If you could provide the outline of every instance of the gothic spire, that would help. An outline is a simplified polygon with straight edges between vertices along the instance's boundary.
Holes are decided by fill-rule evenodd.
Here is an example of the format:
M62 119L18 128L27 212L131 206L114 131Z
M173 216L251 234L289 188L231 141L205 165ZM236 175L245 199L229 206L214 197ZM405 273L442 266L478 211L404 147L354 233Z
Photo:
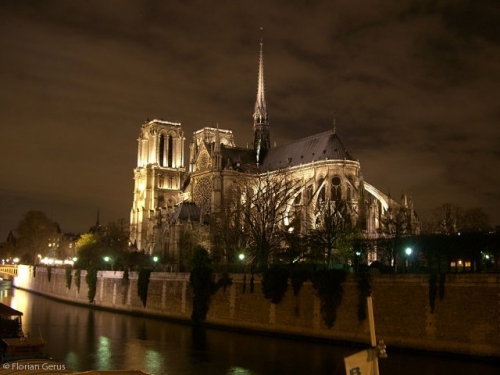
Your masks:
M254 148L256 152L257 163L260 163L264 154L270 147L269 127L267 105L265 98L264 71L263 52L263 42L261 36L259 60L258 83L257 94L253 116L254 120Z
M254 123L255 125L267 123L268 116L267 111L267 104L265 98L264 72L263 55L263 42L261 37L260 48L259 63L258 80L258 84L257 93L254 112Z

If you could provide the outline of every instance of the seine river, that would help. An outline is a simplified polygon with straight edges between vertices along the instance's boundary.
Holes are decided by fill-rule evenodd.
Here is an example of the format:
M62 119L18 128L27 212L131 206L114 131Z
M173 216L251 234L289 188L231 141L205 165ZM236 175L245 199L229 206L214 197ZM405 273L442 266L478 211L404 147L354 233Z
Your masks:
M23 329L32 336L41 336L48 342L47 350L51 356L75 371L84 371L94 369L137 369L156 375L185 375L190 374L207 375L328 374L345 375L343 356L355 352L357 348L302 341L289 340L209 329L196 330L189 326L164 321L90 309L59 302L9 287L2 287L0 291L1 302L23 312ZM380 375L441 375L445 374L462 375L499 375L500 363L484 362L469 359L446 358L429 355L401 353L397 348L388 348L388 358L380 361Z

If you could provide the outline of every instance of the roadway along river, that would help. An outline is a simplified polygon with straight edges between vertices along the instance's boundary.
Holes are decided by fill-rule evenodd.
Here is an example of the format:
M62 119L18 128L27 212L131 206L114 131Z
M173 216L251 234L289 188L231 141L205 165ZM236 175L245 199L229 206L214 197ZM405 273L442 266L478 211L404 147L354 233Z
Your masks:
M216 375L317 374L344 375L343 356L359 349L351 347L282 339L208 329L195 331L191 326L151 319L95 310L63 303L9 287L1 287L0 292L1 302L23 312L23 329L32 336L42 335L48 343L47 348L50 355L72 369L78 371L94 369L139 369L155 375L185 375L189 374ZM463 374L498 375L499 363L483 362L477 360L439 357L430 355L406 354L395 348L388 348L388 358L380 361L380 375L422 375Z

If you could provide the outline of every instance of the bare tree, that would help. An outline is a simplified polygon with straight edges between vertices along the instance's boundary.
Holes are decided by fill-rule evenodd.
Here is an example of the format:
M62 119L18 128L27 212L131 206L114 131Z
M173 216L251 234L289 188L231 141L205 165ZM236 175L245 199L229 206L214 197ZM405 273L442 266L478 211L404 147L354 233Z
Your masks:
M482 208L473 208L465 210L463 217L463 222L461 230L465 232L486 232L491 230L491 226L489 217Z
M50 240L56 237L58 227L56 223L47 217L44 212L31 210L25 213L18 224L16 231L18 235L18 240L19 246L29 259L25 259L30 263L35 264L39 254L43 256L46 254L49 249L49 244Z
M439 233L447 235L451 235L456 234L461 231L470 232L482 232L490 230L491 227L488 215L480 208L475 208L465 209L455 204L450 203L446 203L434 209L434 210L427 226L430 232Z
M300 232L300 220L295 213L289 221L288 225L285 225L282 230L282 247L278 257L283 263L293 264L311 259L309 249L308 236Z
M351 210L346 201L340 200L337 201L329 200L322 202L318 212L318 216L315 228L311 230L308 236L311 247L311 254L315 259L325 263L330 267L335 261L340 261L340 257L345 257L347 249L352 248L352 236L355 229L353 223Z
M429 229L435 233L439 233L447 235L452 235L458 233L460 229L463 225L464 213L463 209L459 206L454 204L449 203L445 203L433 211L432 216L430 223Z
M402 207L394 210L389 208L389 211L385 218L381 220L382 228L381 235L377 242L377 250L383 260L386 260L388 264L393 265L396 273L397 271L397 263L402 251L403 242L403 238L412 235L411 220L408 215L408 211Z
M227 190L222 205L217 212L211 215L211 224L212 242L214 246L213 255L213 259L224 264L230 264L235 262L237 256L245 250L247 242L246 236L242 229L243 227L243 216L241 196L242 196L241 185L236 184Z
M102 232L99 236L99 240L101 247L104 256L110 256L112 268L119 265L122 267L124 263L128 263L127 261L129 250L129 237L130 239L129 227L123 218L118 220L110 222L107 224Z
M260 267L265 267L281 249L282 239L282 231L288 220L289 210L294 198L301 187L299 181L293 179L287 171L280 171L276 172L261 174L256 178L240 181L240 190L242 194L242 229L248 241L250 255L254 264Z

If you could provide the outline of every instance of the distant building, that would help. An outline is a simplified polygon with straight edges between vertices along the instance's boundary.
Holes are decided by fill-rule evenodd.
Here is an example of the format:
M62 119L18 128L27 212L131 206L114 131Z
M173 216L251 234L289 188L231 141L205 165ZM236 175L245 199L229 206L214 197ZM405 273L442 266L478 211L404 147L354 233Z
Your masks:
M294 196L289 214L300 218L302 232L306 232L316 225L322 201L344 201L349 206L357 225L368 238L393 235L393 216L400 215L407 222L406 231L418 231L418 220L415 214L411 197L404 195L399 203L364 180L359 161L348 152L338 135L334 124L330 130L309 136L281 146L272 147L268 110L265 98L264 79L263 46L261 41L258 75L258 86L253 118L254 137L251 148L236 147L232 130L206 127L194 132L190 145L189 170L185 170L184 132L180 123L157 120L148 121L142 125L138 140L138 159L134 174L134 194L130 220L130 238L132 244L148 253L162 254L170 259L175 259L180 252L179 237L182 229L199 230L210 214L218 211L226 198L228 190L235 181L253 174L255 178L267 174L287 173L295 179L301 181L302 187Z
M8 259L13 257L17 255L16 252L16 248L17 240L11 230L9 233L5 241L1 243L0 244L0 261L3 259Z

